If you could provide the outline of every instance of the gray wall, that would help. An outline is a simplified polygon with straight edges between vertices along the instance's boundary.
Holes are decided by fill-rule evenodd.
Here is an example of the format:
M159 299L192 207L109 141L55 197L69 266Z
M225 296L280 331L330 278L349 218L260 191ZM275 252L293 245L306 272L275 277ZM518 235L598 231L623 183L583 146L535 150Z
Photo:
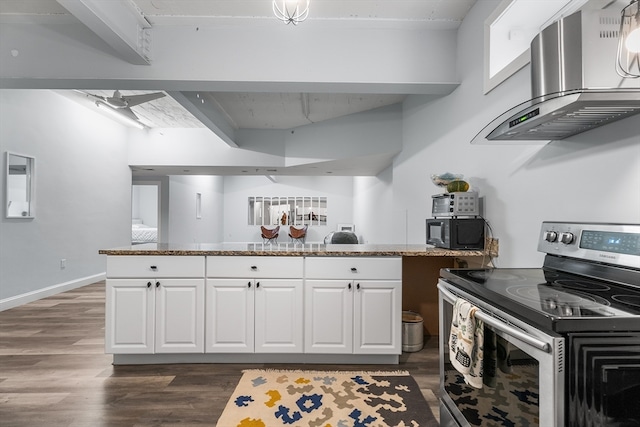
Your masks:
M105 272L105 258L97 253L99 249L130 244L131 174L127 165L126 128L98 115L51 91L45 90L0 90L0 150L4 158L6 150L35 157L35 219L6 219L3 210L0 229L0 300L53 287L51 293L98 278ZM5 167L3 163L0 185L4 189ZM66 259L66 269L60 269L60 259Z

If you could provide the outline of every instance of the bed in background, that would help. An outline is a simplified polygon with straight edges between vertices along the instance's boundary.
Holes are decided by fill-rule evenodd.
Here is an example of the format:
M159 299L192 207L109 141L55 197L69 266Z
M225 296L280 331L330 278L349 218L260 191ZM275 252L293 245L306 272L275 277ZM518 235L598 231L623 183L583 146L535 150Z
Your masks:
M157 228L145 225L141 219L134 218L132 221L132 236L131 238L132 244L155 243L157 242Z

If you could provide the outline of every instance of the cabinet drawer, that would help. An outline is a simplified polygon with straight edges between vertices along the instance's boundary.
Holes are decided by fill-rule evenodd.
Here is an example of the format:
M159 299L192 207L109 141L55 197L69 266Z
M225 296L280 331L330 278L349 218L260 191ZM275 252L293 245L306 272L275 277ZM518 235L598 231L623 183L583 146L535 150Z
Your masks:
M310 257L306 259L306 272L305 277L309 279L360 279L401 280L402 274L402 261L400 257L335 257L319 258Z
M155 278L164 277L168 278L177 277L183 278L190 277L204 277L205 267L204 256L107 256L107 277L114 278L118 277L127 278Z
M249 256L212 256L207 258L207 277L226 277L249 278L303 278L303 257L271 257Z

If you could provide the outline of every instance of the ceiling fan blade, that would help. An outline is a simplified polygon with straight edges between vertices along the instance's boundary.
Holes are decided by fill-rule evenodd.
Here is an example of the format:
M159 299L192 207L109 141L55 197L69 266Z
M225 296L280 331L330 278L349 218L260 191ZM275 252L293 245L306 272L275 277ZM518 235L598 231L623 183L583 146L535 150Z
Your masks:
M120 113L136 121L139 121L139 119L131 109L127 107L123 108L116 110Z
M102 96L98 95L88 92L80 90L74 90L75 92L83 95L87 97L88 98L93 98L97 100L104 101L106 101L106 98Z
M122 97L127 103L129 107L137 105L157 99L165 96L166 95L162 92L139 95L126 96Z

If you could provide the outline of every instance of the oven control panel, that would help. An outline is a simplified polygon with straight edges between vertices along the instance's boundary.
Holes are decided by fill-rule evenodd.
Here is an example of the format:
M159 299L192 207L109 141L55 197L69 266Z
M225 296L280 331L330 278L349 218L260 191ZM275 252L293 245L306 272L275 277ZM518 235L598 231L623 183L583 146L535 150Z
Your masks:
M640 224L579 223L567 222L549 222L542 223L538 244L538 251L551 254L588 260L640 269Z

